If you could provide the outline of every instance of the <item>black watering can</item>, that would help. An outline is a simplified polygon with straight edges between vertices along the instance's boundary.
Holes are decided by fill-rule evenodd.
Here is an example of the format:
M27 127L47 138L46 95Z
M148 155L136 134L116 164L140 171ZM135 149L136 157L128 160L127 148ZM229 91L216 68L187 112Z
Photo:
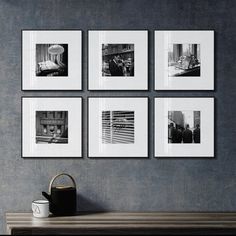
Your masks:
M64 216L73 215L75 214L77 209L76 204L77 197L76 190L76 185L75 181L71 175L65 173L61 173L53 177L50 182L49 189L49 194L45 193L47 192L42 192L42 194L49 202L49 209L52 214L56 216ZM59 177L61 177L62 176L67 176L71 179L73 184L72 186L68 186L64 185L53 186L54 181Z

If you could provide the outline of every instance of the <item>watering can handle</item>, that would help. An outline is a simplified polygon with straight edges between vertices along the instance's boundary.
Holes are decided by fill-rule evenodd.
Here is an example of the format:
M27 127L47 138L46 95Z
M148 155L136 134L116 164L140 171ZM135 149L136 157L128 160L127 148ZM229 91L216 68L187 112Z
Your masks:
M74 187L76 188L76 183L74 179L71 175L64 173L60 173L62 174L59 174L53 177L50 182L49 187L49 196L51 193L51 189L54 182L58 177L63 176L68 176L72 181Z

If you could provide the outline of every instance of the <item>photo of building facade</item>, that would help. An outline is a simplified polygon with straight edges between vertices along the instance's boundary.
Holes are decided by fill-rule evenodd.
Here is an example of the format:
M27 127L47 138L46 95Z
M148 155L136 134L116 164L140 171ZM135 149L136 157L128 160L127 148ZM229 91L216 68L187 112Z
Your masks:
M36 111L36 143L68 143L68 111Z

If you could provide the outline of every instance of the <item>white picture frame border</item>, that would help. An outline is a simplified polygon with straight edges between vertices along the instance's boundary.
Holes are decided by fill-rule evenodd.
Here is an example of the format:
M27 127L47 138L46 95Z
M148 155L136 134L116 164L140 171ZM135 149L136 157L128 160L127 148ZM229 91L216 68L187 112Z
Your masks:
M155 38L154 37L155 50L154 48L155 56L155 90L214 90L214 30L155 30L154 32ZM170 77L168 74L168 48L169 44L186 44L200 44L200 56L201 61L200 76L184 76Z
M88 145L87 149L89 158L148 158L148 118L148 97L88 97ZM101 141L101 137L100 135L102 127L101 119L99 123L99 115L103 109L114 110L127 110L133 109L135 112L135 144L103 144ZM140 123L144 124L139 127Z
M23 29L22 34L22 91L29 90L82 90L82 30L31 30ZM54 44L68 44L68 76L49 77L45 76L41 77L36 75L35 71L36 65L36 44Z
M82 97L30 97L22 97L21 103L22 109L22 158L64 158L69 157L73 158L82 157ZM50 110L64 110L68 111L68 144L36 144L36 111L41 111Z
M155 157L162 157L166 158L171 157L214 157L214 128L215 130L214 121L214 97L155 97L154 106L154 112L155 116L154 121L155 125L154 126L155 133L154 144L155 149L154 154ZM201 131L201 144L176 144L168 143L168 110L197 110L201 111L201 123L200 127Z
M148 30L88 30L88 90L148 90ZM130 77L118 76L102 76L102 44L134 44L134 76Z

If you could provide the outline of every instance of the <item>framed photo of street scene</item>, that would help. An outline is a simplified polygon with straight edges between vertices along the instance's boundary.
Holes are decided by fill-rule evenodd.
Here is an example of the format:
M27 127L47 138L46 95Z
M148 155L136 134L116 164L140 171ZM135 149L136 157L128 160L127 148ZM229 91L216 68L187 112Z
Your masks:
M155 90L214 90L214 30L191 30L165 31L159 30L155 32Z
M22 30L22 90L81 90L82 88L81 84L82 50L82 34L80 30Z
M155 99L155 157L214 157L214 98L208 97L199 97L189 98L183 97L163 98L159 97Z
M88 156L92 158L95 157L128 157L126 158L135 157L148 157L148 97L89 97L88 102Z
M88 90L148 90L148 30L109 30L103 31L95 30L91 30L87 33L89 38L88 43L89 80L88 85Z
M82 157L82 130L81 126L82 120L82 97L23 97L22 100L22 158L33 157L42 157L46 158L55 157Z

